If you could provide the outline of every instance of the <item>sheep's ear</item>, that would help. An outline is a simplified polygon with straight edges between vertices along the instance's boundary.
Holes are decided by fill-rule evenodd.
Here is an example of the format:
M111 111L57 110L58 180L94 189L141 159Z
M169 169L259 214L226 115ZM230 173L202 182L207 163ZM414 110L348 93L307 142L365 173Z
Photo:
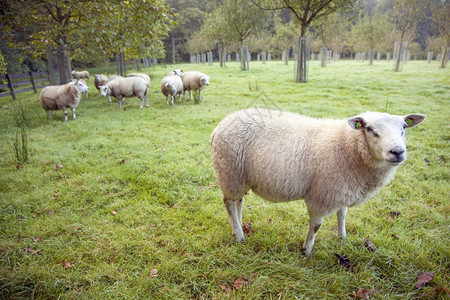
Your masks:
M357 117L350 118L348 121L349 125L354 129L357 130L361 129L365 127L367 123L365 119L361 117L357 116Z
M419 124L423 121L425 120L426 116L422 114L408 114L410 115L403 116L403 118L405 121L407 125L407 128L413 127Z

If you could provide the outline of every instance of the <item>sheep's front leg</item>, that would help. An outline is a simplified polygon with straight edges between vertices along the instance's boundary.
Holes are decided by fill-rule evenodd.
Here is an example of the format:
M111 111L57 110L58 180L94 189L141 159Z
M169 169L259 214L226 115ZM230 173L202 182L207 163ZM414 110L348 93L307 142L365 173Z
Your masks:
M338 232L338 236L344 239L346 238L345 220L347 213L347 207L343 207L337 211Z
M225 196L223 200L228 214L228 216L232 229L232 235L236 237L237 242L243 242L244 240L244 236L242 228L242 205L243 199L237 200L226 199Z
M310 216L309 229L308 234L303 246L304 251L306 256L310 256L312 254L315 238L316 232L318 231L323 220L323 218L318 216Z
M145 105L148 109L149 105L148 100L146 96L144 96Z
M109 97L109 103L112 103L111 96L107 96Z
M144 98L142 96L140 99L140 109L144 108L143 107Z
M48 110L47 113L49 119L53 119L52 118L53 111Z
M166 105L169 105L168 100L168 96L166 96Z
M171 98L171 104L173 107L174 103L174 96L172 93Z
M68 118L67 117L67 108L66 108L63 110L64 114L65 117L64 122L67 122Z

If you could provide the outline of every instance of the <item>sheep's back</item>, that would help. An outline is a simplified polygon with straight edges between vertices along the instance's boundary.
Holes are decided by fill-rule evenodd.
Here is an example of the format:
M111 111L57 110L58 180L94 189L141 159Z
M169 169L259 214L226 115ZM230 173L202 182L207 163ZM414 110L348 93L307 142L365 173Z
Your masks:
M46 110L62 110L68 107L72 107L73 108L77 106L80 100L80 94L72 82L67 84L56 86L49 86L45 87L41 90L40 97L41 106Z
M137 77L125 77L127 78L122 78L114 80L107 84L114 86L114 93L119 93L126 97L136 96L141 97L147 94L147 84L143 78Z
M205 75L204 74L200 72L196 71L188 71L184 73L183 73L181 79L182 77L183 86L185 90L192 90L198 89L201 87L200 80L201 76Z

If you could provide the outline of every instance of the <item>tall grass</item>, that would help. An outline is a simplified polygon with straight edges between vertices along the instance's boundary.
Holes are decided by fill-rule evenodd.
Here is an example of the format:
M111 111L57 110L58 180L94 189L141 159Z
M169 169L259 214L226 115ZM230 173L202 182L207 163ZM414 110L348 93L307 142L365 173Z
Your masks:
M361 288L374 291L373 299L417 299L448 298L444 289L449 289L449 130L450 71L422 61L406 63L402 72L393 72L391 63L377 62L372 66L352 61L338 61L320 69L319 62L311 62L308 84L295 84L292 78L294 66L272 61L265 64L253 61L249 72L240 71L238 63L228 63L226 68L203 65L159 65L146 70L152 81L149 93L150 108L139 110L138 98L127 98L124 109L97 95L91 79L89 100L82 100L77 109L77 119L64 123L63 112L55 112L52 120L48 120L39 105L39 96L31 92L18 95L26 111L37 111L28 115L27 137L28 163L18 170L16 158L9 149L18 129L14 123L14 109L10 100L0 97L0 298L23 299L115 299L119 298L162 299L243 299L344 299ZM219 121L230 112L247 107L271 107L318 117L348 118L367 110L404 114L415 112L427 114L425 122L407 132L409 158L399 169L395 179L369 202L350 210L347 219L347 238L344 242L337 237L335 216L327 217L317 235L314 256L306 259L300 251L308 228L308 214L302 201L278 204L267 203L251 192L245 197L244 223L252 223L252 233L242 245L234 242L210 159L209 136ZM210 85L203 91L200 103L186 100L167 107L159 88L160 79L174 68L203 71L211 76ZM415 288L417 274L424 271L434 273L434 279L422 288ZM340 265L334 253L349 258L351 268ZM368 235L377 249L376 253L369 251L363 243ZM248 279L243 285L235 284L240 277Z

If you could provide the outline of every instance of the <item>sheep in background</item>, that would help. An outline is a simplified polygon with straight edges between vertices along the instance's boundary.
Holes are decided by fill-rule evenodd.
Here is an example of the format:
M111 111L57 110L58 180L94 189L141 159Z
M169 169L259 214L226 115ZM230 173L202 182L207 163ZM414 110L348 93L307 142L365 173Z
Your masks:
M124 78L118 78L113 80L109 82L105 85L100 87L102 97L103 96L112 96L116 97L119 101L119 105L122 109L122 105L124 97L130 97L134 96L138 97L141 101L140 105L140 109L144 108L143 107L143 103L145 100L145 106L149 107L148 101L146 97L148 90L147 84L143 78L137 77L128 77Z
M199 102L201 99L201 92L205 87L209 85L209 76L197 71L190 71L183 73L181 77L183 82L184 87L183 96L185 101L185 93L188 89L189 93L189 99L191 99L191 90L197 91L198 89L199 93L198 98Z
M100 86L101 86L105 85L108 81L108 79L106 75L102 74L98 74L94 75L94 84L95 88L99 91L99 96L100 94Z
M74 70L74 71L71 72L72 77L75 79L79 79L86 78L88 81L90 77L90 75L88 71L82 71L78 72Z
M212 159L233 233L239 243L245 239L242 229L242 208L244 195L250 189L263 198L275 202L283 202L304 198L309 216L309 231L303 246L307 257L312 253L315 237L324 217L337 212L338 234L342 239L346 237L345 224L347 208L361 204L370 199L393 178L397 168L406 158L405 129L418 125L425 119L425 115L417 114L399 116L382 113L368 112L346 120L315 119L288 112L252 109L248 109L233 113L223 119L215 129L211 137Z
M148 89L150 86L150 78L147 74L141 73L133 73L128 76L130 77L139 77L145 80L147 84Z
M181 77L177 75L169 75L164 77L161 81L161 91L166 97L166 105L169 105L168 100L169 94L171 97L171 105L174 105L174 97L179 94L179 101L181 101L181 94L183 91L183 83Z
M83 84L87 86L87 82L83 79L71 79L71 82L76 82L78 81L83 83ZM87 100L88 98L88 91L84 91L83 93L82 91L82 95L84 94Z
M168 75L176 75L181 77L183 73L183 70L179 69L176 69L168 73Z
M67 120L67 108L71 108L72 112L73 119L76 119L75 113L75 109L78 105L81 98L81 93L88 92L89 88L85 84L80 81L70 82L64 85L54 86L48 86L43 88L40 93L40 101L42 108L46 111L49 118L52 118L53 111L58 110L63 110L65 117L64 122L68 121Z

